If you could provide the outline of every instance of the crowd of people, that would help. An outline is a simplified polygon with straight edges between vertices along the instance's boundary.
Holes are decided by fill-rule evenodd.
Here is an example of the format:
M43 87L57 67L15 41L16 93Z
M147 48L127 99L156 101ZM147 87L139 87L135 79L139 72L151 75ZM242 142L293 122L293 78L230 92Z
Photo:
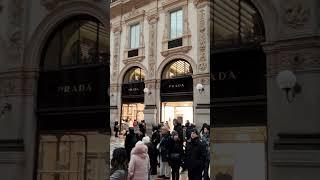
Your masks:
M172 180L179 180L180 174L181 172L188 171L188 180L209 180L210 150L210 127L205 122L199 132L195 125L188 122L182 125L182 119L173 119L174 126L172 132L167 124L167 123L154 126L153 125L151 137L145 135L146 129L145 124L138 129L135 130L135 126L140 127L136 123L134 127L130 127L125 138L125 148L116 148L113 152L111 163L111 180L150 180L152 176L156 175L161 179L170 179L170 172ZM158 167L160 167L160 171L158 175Z

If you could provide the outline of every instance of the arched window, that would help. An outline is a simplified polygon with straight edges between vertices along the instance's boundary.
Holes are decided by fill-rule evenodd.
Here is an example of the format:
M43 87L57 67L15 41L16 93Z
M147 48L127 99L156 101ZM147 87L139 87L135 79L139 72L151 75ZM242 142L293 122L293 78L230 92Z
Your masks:
M192 68L190 64L187 61L183 60L175 60L168 64L164 69L162 75L162 79L169 79L181 77L190 76L193 74Z
M213 0L213 31L214 35L213 40L213 48L235 47L247 45L260 44L264 39L264 27L262 19L257 10L250 1L246 0Z
M141 68L137 67L132 67L134 68L129 69L124 77L123 84L134 83L138 83L143 82L145 78L145 74L143 70Z
M86 65L91 64L106 63L108 55L108 33L102 24L96 19L92 17L86 16L77 16L76 18L72 18L66 21L59 25L49 38L43 52L42 61L42 66L44 70L55 70L67 67L78 65Z

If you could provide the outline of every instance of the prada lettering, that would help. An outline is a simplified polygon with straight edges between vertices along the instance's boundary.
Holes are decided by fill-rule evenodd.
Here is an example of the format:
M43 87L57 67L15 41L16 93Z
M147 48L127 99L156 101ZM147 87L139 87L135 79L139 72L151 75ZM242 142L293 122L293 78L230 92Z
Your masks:
M185 87L184 84L171 84L170 83L169 88L180 88Z
M131 92L139 91L139 88L129 88L128 91Z
M231 71L221 72L211 73L211 79L215 81L220 80L220 81L227 80L237 80L238 77L237 77L236 73L230 70Z
M69 85L59 86L57 89L59 93L69 93L86 92L92 92L92 88L91 84L80 84L76 85Z

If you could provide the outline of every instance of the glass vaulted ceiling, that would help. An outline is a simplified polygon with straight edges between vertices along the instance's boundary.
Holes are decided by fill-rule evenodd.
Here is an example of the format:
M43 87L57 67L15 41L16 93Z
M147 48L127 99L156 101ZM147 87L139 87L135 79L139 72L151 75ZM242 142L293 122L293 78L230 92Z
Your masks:
M258 44L264 40L264 30L262 20L258 12L250 2L246 0L213 0L213 27L214 37L213 42L214 48L233 47L237 47L247 45Z

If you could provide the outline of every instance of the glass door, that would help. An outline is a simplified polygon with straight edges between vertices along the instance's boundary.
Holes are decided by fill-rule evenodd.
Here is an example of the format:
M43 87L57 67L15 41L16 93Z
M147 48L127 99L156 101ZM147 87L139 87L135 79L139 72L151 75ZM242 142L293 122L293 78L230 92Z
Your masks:
M185 101L183 102L162 102L162 115L161 122L166 123L166 121L169 125L171 130L173 130L174 126L173 123L173 119L177 119L178 117L182 117L183 122L181 123L184 124L187 122L193 123L194 122L193 115L193 102L191 101Z

